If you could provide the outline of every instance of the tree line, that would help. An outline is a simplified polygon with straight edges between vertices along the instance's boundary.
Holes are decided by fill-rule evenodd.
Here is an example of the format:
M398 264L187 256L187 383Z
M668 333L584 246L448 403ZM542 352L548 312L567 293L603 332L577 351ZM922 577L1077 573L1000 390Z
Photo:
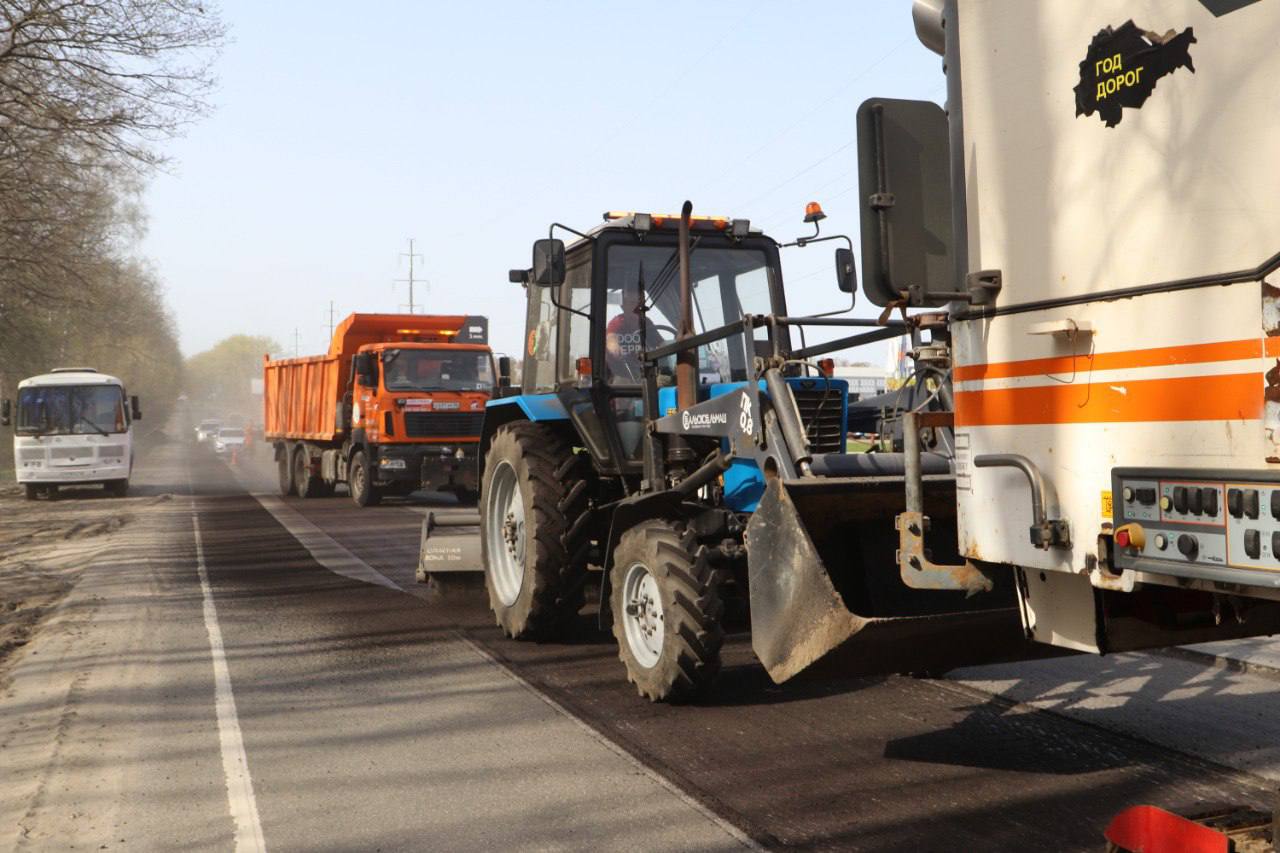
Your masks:
M217 12L209 3L186 0L0 0L0 396L12 398L18 379L59 366L91 366L123 378L131 391L149 401L147 417L161 416L182 385L182 364L174 323L157 276L137 251L146 226L139 199L147 178L166 163L162 143L205 114L213 82L212 65L226 34Z

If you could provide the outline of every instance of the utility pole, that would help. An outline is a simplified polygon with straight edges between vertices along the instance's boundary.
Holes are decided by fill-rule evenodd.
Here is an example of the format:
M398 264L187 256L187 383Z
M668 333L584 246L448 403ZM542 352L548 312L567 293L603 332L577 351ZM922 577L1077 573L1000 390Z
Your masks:
M328 316L329 318L328 323L329 339L332 340L335 327L334 318L334 301L330 300Z
M406 279L398 279L397 283L407 283L409 286L409 294L408 313L415 313L414 290L414 286L416 281L414 274L415 258L421 258L422 254L415 254L414 249L414 238L409 238L409 253L401 253L402 257L407 256L409 260L409 277Z
M295 358L299 357L300 352L299 345L299 331L298 327L295 327L294 334L294 356Z

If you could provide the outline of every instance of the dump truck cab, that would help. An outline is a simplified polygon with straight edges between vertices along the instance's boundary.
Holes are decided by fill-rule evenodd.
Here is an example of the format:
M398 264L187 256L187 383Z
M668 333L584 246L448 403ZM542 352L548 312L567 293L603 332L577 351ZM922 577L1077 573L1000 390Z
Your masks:
M436 336L418 329L405 328L401 340L362 346L356 353L351 408L351 433L353 446L365 447L373 461L373 485L387 489L450 487L475 492L476 446L485 404L492 395L495 380L492 354L487 344L451 342L448 336Z

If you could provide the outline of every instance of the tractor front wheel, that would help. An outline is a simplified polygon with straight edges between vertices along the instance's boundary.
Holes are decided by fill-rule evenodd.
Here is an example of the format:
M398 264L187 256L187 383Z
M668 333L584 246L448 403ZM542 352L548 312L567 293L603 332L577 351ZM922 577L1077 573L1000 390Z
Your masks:
M690 530L677 522L655 519L640 523L622 534L614 550L610 581L610 602L613 630L627 675L641 695L653 701L682 702L694 697L709 685L720 669L723 606L716 576Z

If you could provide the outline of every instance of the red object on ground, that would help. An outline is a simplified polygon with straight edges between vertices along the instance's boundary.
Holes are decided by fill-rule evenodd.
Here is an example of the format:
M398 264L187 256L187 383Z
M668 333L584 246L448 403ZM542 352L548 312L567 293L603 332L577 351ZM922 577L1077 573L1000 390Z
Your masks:
M1231 849L1230 839L1224 834L1201 824L1156 807L1144 805L1128 808L1115 816L1103 834L1110 843L1133 853L1228 853Z

